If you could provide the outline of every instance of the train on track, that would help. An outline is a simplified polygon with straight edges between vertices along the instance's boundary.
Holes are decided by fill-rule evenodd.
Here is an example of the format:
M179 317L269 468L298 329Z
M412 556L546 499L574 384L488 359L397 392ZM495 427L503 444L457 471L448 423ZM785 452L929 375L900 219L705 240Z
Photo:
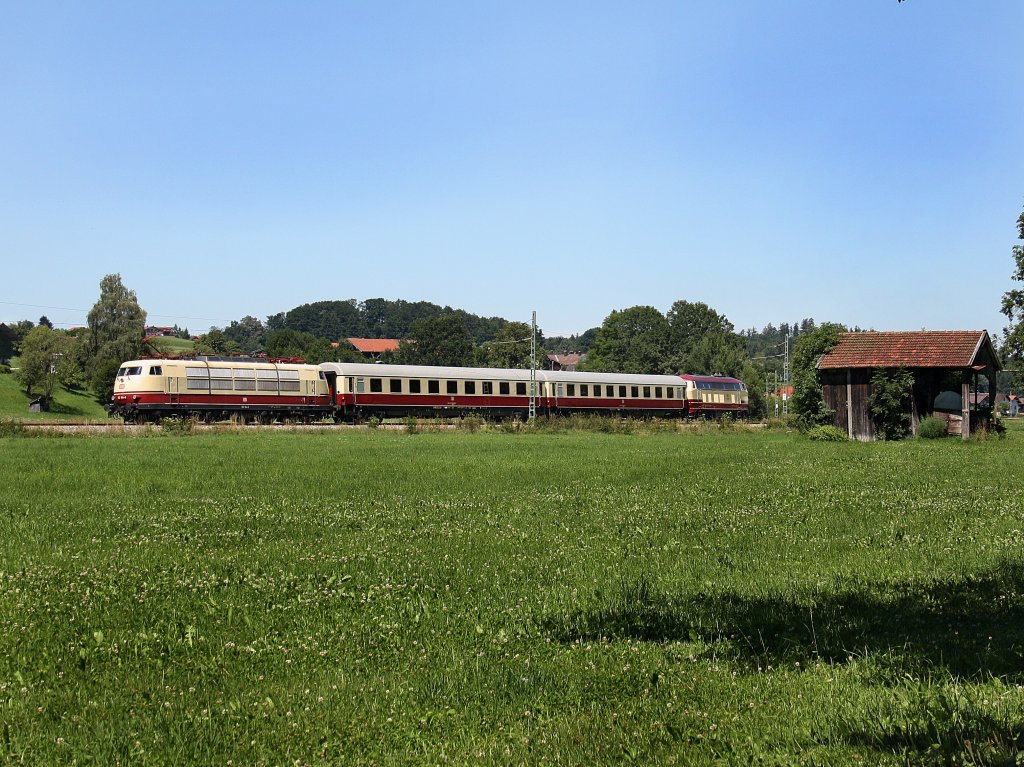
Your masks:
M208 356L191 359L141 359L123 363L118 370L108 411L130 423L155 422L168 417L193 417L205 421L233 419L244 422L310 422L333 419L337 422L358 422L369 417L456 417L473 413L496 418L527 418L532 394L537 415L585 413L647 417L746 417L748 405L747 389L741 380L724 376L682 375L646 375L536 370L535 380L527 370L327 362L317 365L252 358Z

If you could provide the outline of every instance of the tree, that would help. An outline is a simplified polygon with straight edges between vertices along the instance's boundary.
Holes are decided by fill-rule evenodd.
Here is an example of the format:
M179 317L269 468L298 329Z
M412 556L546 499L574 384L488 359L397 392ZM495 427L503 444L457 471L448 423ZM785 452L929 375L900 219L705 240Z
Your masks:
M493 340L487 343L485 354L485 363L487 367L512 369L529 369L531 365L531 329L528 324L521 322L509 322L497 331Z
M676 301L667 314L670 331L670 355L667 361L668 372L682 372L700 374L720 373L739 377L747 359L744 340L735 332L734 326L728 319L702 302Z
M46 315L43 315L39 318L38 325L42 326L46 326L48 328L52 330L54 326L52 322L48 318Z
M635 306L624 310L614 310L604 321L591 348L585 366L580 367L585 370L643 374L663 373L668 355L670 327L665 317L655 308L648 306Z
M89 331L89 362L87 370L94 392L101 401L108 401L113 389L113 377L108 381L103 380L114 364L114 371L121 362L137 358L140 354L147 314L139 306L135 292L125 287L119 274L105 275L100 284L100 297L89 312L87 320Z
M64 351L63 335L55 332L42 323L28 332L22 342L20 365L16 378L24 385L27 395L39 394L47 402L51 399L58 380L58 363Z
M420 319L413 323L409 339L402 340L398 350L394 355L394 361L400 364L436 365L445 366L464 366L472 360L474 352L474 341L466 327L462 318L453 312L435 317Z
M18 337L14 330L8 327L5 323L0 323L0 363L6 363L13 354L16 341Z
M1024 361L1024 289L1010 289L1003 295L1001 311L1012 323L1004 329L1002 351L1007 361L1012 360L1017 368L1021 368ZM1016 267L1011 279L1017 282L1024 282L1024 246L1016 245L1011 248ZM1016 372L1010 386L1017 388L1024 386L1024 372ZM1024 242L1024 212L1017 219L1018 237Z
M348 353L331 346L330 342L309 333L287 329L273 331L268 336L265 351L271 358L300 358L311 364L317 364L327 361L335 361ZM347 361L353 361L350 354Z
M245 352L251 352L262 349L267 339L267 332L262 322L256 318L248 315L237 321L232 321L228 327L223 330L223 334L226 340L235 343L237 348Z
M824 404L822 388L818 380L816 365L820 357L834 347L841 333L847 331L844 326L832 323L823 323L810 332L801 335L794 346L792 357L792 370L794 389L792 405L802 427L806 428L829 423L834 413Z

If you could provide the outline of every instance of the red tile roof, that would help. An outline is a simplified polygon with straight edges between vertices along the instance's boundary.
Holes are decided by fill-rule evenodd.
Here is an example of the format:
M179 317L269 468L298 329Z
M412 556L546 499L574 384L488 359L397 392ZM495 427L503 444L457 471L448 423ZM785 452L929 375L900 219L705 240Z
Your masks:
M382 353L388 351L396 351L399 347L399 340L395 339L377 339L355 338L346 339L361 353Z
M979 353L988 350L981 363L995 358L987 331L919 331L915 332L853 332L841 334L835 347L818 361L818 369L874 368L878 367L949 368L967 368L978 364Z

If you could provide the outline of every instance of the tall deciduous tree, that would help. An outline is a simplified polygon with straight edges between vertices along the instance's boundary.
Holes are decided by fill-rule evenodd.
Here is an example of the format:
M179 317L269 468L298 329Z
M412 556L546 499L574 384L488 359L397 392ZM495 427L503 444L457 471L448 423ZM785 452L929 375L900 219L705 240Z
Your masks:
M667 362L670 372L682 372L698 374L709 374L720 373L737 377L741 374L747 360L744 341L735 331L733 324L725 317L701 302L676 301L666 315L670 330L670 355Z
M1002 350L1007 359L1015 361L1014 367L1019 369L1024 361L1024 288L1014 288L1003 294L1001 311L1012 323L1005 328ZM1011 279L1019 283L1024 282L1024 246L1018 244L1012 247L1012 253L1015 263L1015 269ZM1024 212L1017 219L1018 237L1024 242ZM1016 372L1012 384L1015 388L1024 387L1024 373Z
M832 323L824 323L808 333L801 335L795 344L792 356L792 370L794 386L793 405L803 427L826 424L831 420L833 413L826 406L823 399L823 390L818 380L816 364L819 358L833 348L838 340L839 334L847 330L844 326Z
M36 394L40 395L46 400L51 399L58 380L58 365L66 346L63 335L52 330L45 325L39 325L28 332L22 341L20 363L17 376L29 396Z
M453 313L447 313L434 317L415 320L410 333L411 338L401 341L400 346L394 357L394 361L403 364L439 365L444 366L464 366L472 362L474 350L474 339L467 329L463 318Z
M139 305L135 293L124 285L119 274L105 275L100 284L100 297L88 314L89 342L90 354L88 372L92 388L102 402L109 401L113 385L113 377L108 374L121 362L136 358L140 353L145 328L146 314Z
M669 346L669 325L665 316L652 306L635 306L620 311L615 309L604 321L590 350L585 366L586 370L642 374L658 374L664 372Z
M531 365L531 329L528 324L521 322L509 322L496 332L495 338L486 344L486 363L489 367L513 369L528 369Z

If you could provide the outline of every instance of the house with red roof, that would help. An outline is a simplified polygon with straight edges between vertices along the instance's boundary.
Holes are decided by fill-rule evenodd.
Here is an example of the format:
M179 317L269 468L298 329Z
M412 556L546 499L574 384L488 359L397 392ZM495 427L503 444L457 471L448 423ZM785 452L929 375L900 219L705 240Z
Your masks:
M379 339L357 338L347 338L346 340L361 354L369 360L378 361L385 352L393 352L398 350L400 342L398 339Z
M992 417L991 398L978 396L980 379L984 378L988 391L994 392L1000 364L987 330L974 331L860 332L843 333L834 347L818 360L817 369L826 405L834 412L834 425L855 439L872 440L875 435L868 404L873 390L871 380L878 369L906 368L913 375L914 383L909 405L912 431L916 435L921 418L934 414L946 420L949 432L967 438L973 430L987 424Z

